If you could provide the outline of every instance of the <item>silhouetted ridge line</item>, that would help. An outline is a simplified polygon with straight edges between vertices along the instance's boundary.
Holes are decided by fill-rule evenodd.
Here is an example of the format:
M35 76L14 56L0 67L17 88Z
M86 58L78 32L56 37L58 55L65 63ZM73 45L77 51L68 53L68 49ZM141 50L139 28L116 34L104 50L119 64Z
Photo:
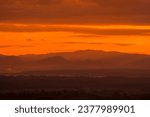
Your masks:
M96 50L79 50L81 51L69 52L62 52L54 53L39 55L31 55L11 56L0 56L0 69L1 73L10 73L28 71L35 71L54 70L64 70L69 69L74 70L93 69L141 69L150 70L150 55L136 54L131 54L116 52L94 51Z

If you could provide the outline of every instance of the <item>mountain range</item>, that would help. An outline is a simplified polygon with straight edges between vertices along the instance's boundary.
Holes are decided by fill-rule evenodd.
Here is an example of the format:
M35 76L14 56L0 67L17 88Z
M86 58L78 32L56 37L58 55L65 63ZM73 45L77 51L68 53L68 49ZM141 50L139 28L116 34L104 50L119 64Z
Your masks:
M26 55L14 56L10 56L0 55L0 73L22 72L27 71L37 71L56 70L77 70L96 69L139 69L150 70L150 55L138 54L131 54L116 52L112 51L112 52L101 51L91 50L85 50L81 51L69 52L64 52L52 53L40 55Z

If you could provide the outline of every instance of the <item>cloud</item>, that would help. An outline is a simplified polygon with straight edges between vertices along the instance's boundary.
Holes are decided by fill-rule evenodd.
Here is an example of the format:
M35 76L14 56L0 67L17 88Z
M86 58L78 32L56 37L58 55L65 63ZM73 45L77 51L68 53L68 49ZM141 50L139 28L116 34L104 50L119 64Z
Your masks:
M132 46L136 44L128 43L130 44L120 43L111 43L112 45L121 46Z
M12 45L0 45L0 48L5 48L14 47Z
M96 45L94 44L99 45L104 44L106 43L101 43L97 42L93 43L95 42L65 42L61 43L58 44L62 44L70 44L68 45L73 44L85 44Z
M17 45L13 47L25 48L32 47L36 47L32 45Z
M28 45L0 45L0 48L15 48L13 47L17 48L15 47L19 48L23 48L34 47L36 46Z
M136 26L138 27L130 26L126 27L122 26L123 27L104 26L96 27L98 26L80 25L44 25L32 24L28 25L22 24L0 24L0 31L3 32L72 32L78 34L77 36L86 37L84 38L92 36L91 37L91 38L96 36L99 37L105 35L135 35L150 36L150 27ZM34 41L31 39L27 39L27 41Z
M33 42L35 40L28 38L30 39L26 39L27 42Z
M89 38L98 37L102 37L102 36L95 34L79 34L77 35L77 34L70 37L76 37Z
M68 45L73 44L80 44L93 45L109 45L122 46L122 47L125 46L132 46L136 44L128 43L111 43L97 42L63 42L61 43L56 43L59 44L70 44Z
M6 22L27 23L39 23L44 24L42 23L53 24L127 24L146 25L150 25L150 9L149 4L150 6L150 1L148 0L1 0L0 3L0 22Z

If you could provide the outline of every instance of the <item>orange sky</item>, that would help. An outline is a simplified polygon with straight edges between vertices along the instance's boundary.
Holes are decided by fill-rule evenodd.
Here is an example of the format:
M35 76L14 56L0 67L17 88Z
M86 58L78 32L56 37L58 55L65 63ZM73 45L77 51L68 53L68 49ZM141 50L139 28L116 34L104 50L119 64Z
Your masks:
M96 50L117 51L131 53L139 53L150 54L150 42L149 35L144 34L143 35L141 30L149 30L150 28L150 27L146 26L106 26L80 25L61 25L53 26L50 28L56 27L60 29L61 30L54 31L57 30L51 31L45 31L48 29L49 25L40 26L36 25L41 31L32 31L33 27L32 26L34 25L29 25L28 28L29 32L18 32L20 31L8 32L9 31L0 32L0 49L1 47L0 52L1 54L10 55L31 54L42 54L52 52L68 51L83 50L89 49ZM19 25L20 30L26 30L23 26L18 24L17 26ZM125 30L124 32L122 33L117 30ZM138 32L138 34L135 30L140 30L142 33ZM137 33L132 35L133 32ZM101 31L101 29L106 31ZM126 31L126 34L124 34L125 31ZM15 26L14 29L15 31ZM118 32L113 32L116 31Z
M82 50L88 50L86 49L95 50L117 51L121 52L134 53L150 54L150 17L149 13L150 9L149 5L150 3L148 0L128 0L124 1L116 0L101 1L97 0L32 0L28 1L24 0L7 0L3 1L0 1L0 54L11 55L34 54L42 54L46 53L55 52Z

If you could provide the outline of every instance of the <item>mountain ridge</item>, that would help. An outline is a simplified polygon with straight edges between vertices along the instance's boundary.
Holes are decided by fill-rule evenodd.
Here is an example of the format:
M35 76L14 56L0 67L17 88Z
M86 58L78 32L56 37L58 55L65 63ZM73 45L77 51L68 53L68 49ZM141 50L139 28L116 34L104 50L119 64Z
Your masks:
M86 50L82 50L70 51L66 52L68 51L64 52L51 52L44 54L30 54L16 55L10 55L0 54L0 57L4 56L9 57L14 56L18 57L19 56L36 56L43 55L41 56L47 55L56 54L60 54L71 53L75 53L82 52L80 53L85 52L99 52L112 53L124 54L133 55L141 55L150 56L149 54L135 53L119 52L120 51L111 51L97 50L88 49Z
M132 54L116 52L113 51L109 52L102 51L88 50L71 52L51 53L42 55L38 55L10 56L0 56L0 71L3 72L14 72L33 71L47 70L74 69L121 69L149 69L150 71L150 55L138 54Z

